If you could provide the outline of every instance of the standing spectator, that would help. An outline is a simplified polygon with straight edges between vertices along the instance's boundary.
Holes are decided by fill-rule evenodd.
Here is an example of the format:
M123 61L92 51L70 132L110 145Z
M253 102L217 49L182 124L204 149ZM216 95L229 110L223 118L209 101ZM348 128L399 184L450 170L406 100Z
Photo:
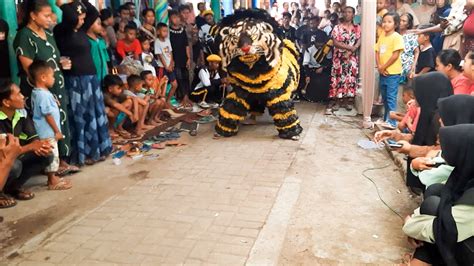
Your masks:
M330 10L326 10L322 13L324 14L321 19L321 22L319 28L322 30L329 25L330 25L331 21L330 23L330 17L331 13Z
M399 32L402 36L404 41L404 49L401 55L403 70L401 79L401 83L406 83L412 72L415 72L416 68L416 63L418 58L419 52L417 37L417 35L409 32L413 27L413 17L410 13L405 13L400 16L400 21Z
M326 25L327 26L322 29L328 36L331 36L332 34L332 32L335 26L338 25L340 20L336 13L332 13L331 15L330 13L329 20L330 24Z
M128 25L126 26L125 27L125 38L117 42L117 52L120 58L120 60L124 60L126 56L127 57L130 57L136 60L138 60L142 52L140 43L136 37L137 37L137 29L132 25Z
M380 90L384 103L385 112L384 117L385 122L382 126L392 129L394 129L396 125L394 120L389 118L390 111L395 111L397 103L397 98L398 88L400 80L400 76L403 70L401 60L401 53L404 49L403 37L394 30L399 27L400 19L397 13L390 12L384 15L382 25L385 33L381 35L375 47L376 53L376 60L380 76L379 82Z
M211 30L214 26L215 28L214 14L211 10L207 10L203 12L203 13L206 23L200 28L199 33L200 46L202 47L202 51L206 57L214 53L214 38L211 34Z
M190 64L188 76L189 78L189 84L193 80L194 76L194 70L196 65L200 65L204 64L204 59L202 53L202 49L201 44L199 41L199 31L198 27L194 23L194 19L192 7L192 4L185 4L179 6L178 10L181 18L181 24L184 28L191 48L190 53Z
M61 122L60 127L64 138L59 143L59 153L61 159L59 173L60 175L80 171L77 167L69 165L67 162L71 153L71 134L69 124L68 110L69 102L68 93L65 86L63 74L61 68L65 70L70 68L71 61L65 57L61 58L53 33L48 30L52 11L50 6L47 0L27 1L25 13L27 15L16 36L13 45L16 52L20 68L20 86L22 93L26 98L26 108L31 111L31 95L33 88L28 79L29 74L28 70L33 60L40 60L48 62L55 72L55 83L50 89L50 91L60 103Z
M143 23L141 27L140 26L138 35L141 37L144 37L148 39L150 43L151 47L151 51L153 52L154 46L154 42L156 38L155 17L155 11L149 8L142 11Z
M115 31L113 27L113 23L114 19L112 13L109 9L102 9L100 12L100 17L102 25L102 26L105 30L106 34L106 40L110 48L115 49L116 47L117 39Z
M415 27L415 28L420 24L417 18L415 13L412 9L410 5L404 2L404 0L396 0L396 4L397 12L401 17L404 14L411 14L413 18L413 27Z
M361 31L360 26L353 23L353 19L355 14L355 9L352 7L347 7L344 11L344 22L335 26L332 32L332 37L334 41L333 65L331 75L331 87L329 95L330 98L337 101L335 105L331 108L334 110L338 110L341 103L348 111L352 110L353 99L354 97L358 82L357 81L359 69L359 60L357 52L361 44Z
M463 68L464 70L463 74L469 79L470 79L472 85L471 86L471 95L473 95L474 97L474 50L472 50L467 54L466 55L464 60L464 64Z
M199 11L199 14L196 16L195 21L196 25L199 29L204 25L206 24L206 21L204 17L205 17L204 12L206 9L206 4L205 2L201 2L197 4L197 7Z
M415 8L411 9L415 12L415 15L417 18L421 26L422 25L429 24L431 17L431 16L436 10L436 0L422 0L420 5Z
M44 61L34 61L30 66L29 71L34 87L32 94L33 118L34 126L40 140L43 140L49 143L52 149L53 161L46 167L45 172L48 177L48 188L51 190L66 190L72 187L70 180L62 179L57 176L57 172L59 168L59 155L57 142L64 138L60 129L60 112L58 104L54 96L49 90L55 83L54 76L54 70Z
M332 13L333 13L337 14L340 19L342 16L342 11L341 4L338 2L334 2L332 5Z
M91 52L95 67L98 78L102 88L102 83L104 78L108 73L108 64L110 60L105 40L101 36L103 30L100 19L98 10L91 4L85 1L85 3L87 10L84 24L82 28L87 32L91 46Z
M447 49L441 51L436 58L436 70L443 73L447 75L450 80L453 87L454 94L471 94L471 88L472 84L471 80L467 77L463 75L463 69L461 66L461 57L458 51L451 49Z
M432 27L427 28L415 31L417 34L424 33L443 32L444 39L443 44L443 49L447 49L451 48L457 50L461 50L463 46L462 45L462 41L463 27L464 23L467 18L467 14L465 12L465 8L466 0L457 0L456 2L452 3L451 7L452 7L448 17L446 19L442 19L439 24Z
M450 5L448 0L437 0L436 3L437 8L435 13L433 13L430 22L430 24L438 25L439 24L445 19L448 17L451 10L451 5ZM444 39L442 32L433 32L432 35L431 42L436 54L437 54L442 50Z
M1 65L0 63L0 81L2 80L6 80L11 78L10 66L9 61L9 55L8 40L9 28L8 24L5 20L1 19L0 20L0 59L2 63Z
M86 13L83 5L77 2L61 5L63 12L63 21L55 29L55 36L62 55L70 57L72 64L72 69L65 71L65 84L69 91L71 112L70 115L71 125L74 136L74 153L77 163L81 165L88 164L92 164L98 161L102 161L112 151L112 145L109 134L103 96L91 52L91 45L86 32L82 28Z
M463 34L464 38L463 49L463 53L474 50L474 1L472 0L467 0L466 3L465 8L468 15L463 25Z
M376 8L377 8L376 20L377 25L376 34L377 41L379 37L384 34L384 30L382 26L382 21L385 14L389 12L388 11L386 8L386 4L387 6L386 0L377 0Z
M301 26L297 29L296 34L296 45L300 52L304 51L303 50L304 37L310 29L309 22L310 18L308 17L303 17Z
M141 25L139 18L137 17L136 10L136 6L134 2L128 2L123 5L129 10L129 12L130 16L129 21L138 29Z
M159 67L157 61L154 57L154 53L151 51L151 47L150 40L143 36L142 35L139 39L140 45L141 43L142 54L141 54L139 59L144 69L145 70L150 71L156 78L156 68Z
M291 14L288 12L286 12L282 14L283 19L283 23L281 28L283 32L285 38L294 42L296 41L296 29L290 25L291 18Z
M117 29L117 25L121 22L125 24L126 26L131 20L130 9L124 4L118 8L118 15L115 19L115 24Z
M418 58L416 63L416 67L414 76L412 72L412 77L415 77L424 74L428 72L434 71L435 68L436 56L434 49L431 44L430 39L430 33L423 33L418 35L418 39L417 39L419 46L418 50L420 50ZM423 29L422 25L420 28Z
M178 95L182 100L181 105L184 107L192 107L192 103L189 99L190 87L189 75L189 71L191 68L191 44L188 40L188 37L185 29L182 25L181 17L179 16L178 12L172 10L169 12L170 26L170 36L169 38L171 43L174 65L174 72L175 72L178 85Z
M288 12L289 14L290 10L290 6L288 2L283 2L282 7L283 8L282 13Z
M157 58L157 62L159 71L160 72L159 77L161 80L162 75L166 75L171 85L171 89L167 96L166 101L167 105L171 106L171 100L175 93L178 85L176 79L175 69L175 64L172 51L173 49L170 41L169 34L169 30L167 25L163 23L159 23L157 26L158 36L157 40L155 42L155 54Z

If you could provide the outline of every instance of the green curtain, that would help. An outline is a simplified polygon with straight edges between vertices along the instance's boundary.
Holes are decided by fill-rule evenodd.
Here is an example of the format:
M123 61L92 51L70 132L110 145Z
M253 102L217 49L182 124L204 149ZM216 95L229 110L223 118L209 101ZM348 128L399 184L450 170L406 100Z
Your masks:
M16 14L16 6L15 1L11 0L5 1L0 1L0 18L4 19L8 23L9 27L9 31L8 42L9 43L10 67L12 78L13 81L18 84L19 82L18 75L18 71L17 60L13 48L12 44L15 37L18 26Z
M220 0L211 0L211 8L214 14L214 18L216 22L220 21L221 19L221 5ZM230 0L226 0L228 1Z
M54 0L48 0L51 6L53 12L56 14L57 18L57 22L58 24L61 23L62 19L62 10L56 5L56 1Z

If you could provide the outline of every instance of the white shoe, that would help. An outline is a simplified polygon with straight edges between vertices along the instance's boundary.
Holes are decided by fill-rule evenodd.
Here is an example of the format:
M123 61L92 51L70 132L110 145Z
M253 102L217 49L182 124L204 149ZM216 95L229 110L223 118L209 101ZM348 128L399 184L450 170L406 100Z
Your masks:
M209 103L208 106L209 104L209 108L214 109L219 108L219 104L215 103Z
M198 104L201 108L206 108L204 109L210 108L210 106L207 102L203 101Z

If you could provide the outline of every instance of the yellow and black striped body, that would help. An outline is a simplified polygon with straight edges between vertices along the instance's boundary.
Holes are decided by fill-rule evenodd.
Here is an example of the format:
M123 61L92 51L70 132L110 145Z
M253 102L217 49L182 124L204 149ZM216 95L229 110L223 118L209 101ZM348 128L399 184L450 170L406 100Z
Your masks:
M246 19L238 21L231 26L225 26L219 30L221 39L219 48L223 63L223 67L227 72L229 81L232 86L233 90L226 98L223 105L219 111L219 119L215 128L216 132L223 136L232 136L238 133L239 122L243 120L249 112L268 108L280 137L290 139L299 135L302 131L296 110L294 108L294 104L291 98L293 92L298 86L300 71L297 61L298 53L294 44L288 40L284 40L274 32L275 27L266 21L249 19L249 11L242 11ZM249 53L242 54L238 46L242 43L241 34L246 33L247 39L252 39L252 47Z

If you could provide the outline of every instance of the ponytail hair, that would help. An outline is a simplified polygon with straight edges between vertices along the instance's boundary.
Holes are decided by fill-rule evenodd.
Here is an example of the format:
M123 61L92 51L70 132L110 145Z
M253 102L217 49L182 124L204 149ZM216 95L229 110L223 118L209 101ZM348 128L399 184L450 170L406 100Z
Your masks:
M19 26L19 29L21 29L28 25L31 19L31 14L32 12L36 13L41 11L44 7L50 7L48 0L27 0L23 3L22 7L23 13L23 18L22 22Z

